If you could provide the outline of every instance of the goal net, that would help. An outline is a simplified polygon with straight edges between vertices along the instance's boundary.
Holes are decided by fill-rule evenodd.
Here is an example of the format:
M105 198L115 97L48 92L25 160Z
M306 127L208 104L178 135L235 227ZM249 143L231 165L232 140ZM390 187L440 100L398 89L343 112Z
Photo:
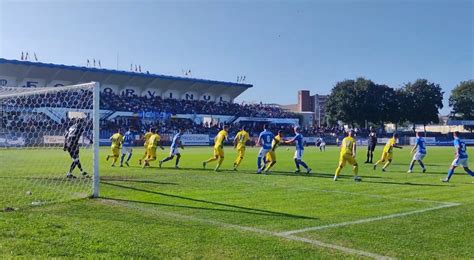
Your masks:
M96 82L78 85L58 87L36 88L10 88L0 87L0 210L9 211L22 208L66 201L98 195L98 152L99 138L98 134L99 114L99 86Z

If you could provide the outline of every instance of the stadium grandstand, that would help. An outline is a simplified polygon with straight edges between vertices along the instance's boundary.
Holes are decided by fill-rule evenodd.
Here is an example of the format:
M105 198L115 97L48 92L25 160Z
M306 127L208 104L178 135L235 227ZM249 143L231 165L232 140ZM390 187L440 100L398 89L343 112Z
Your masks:
M150 126L160 126L162 134L172 134L180 127L185 127L187 134L210 134L211 138L223 124L246 125L257 130L250 132L256 134L262 124L269 124L279 129L287 129L289 133L292 126L298 124L298 119L296 115L274 105L256 104L239 104L234 102L235 98L252 86L248 84L162 75L87 67L52 64L37 62L0 59L0 86L6 88L26 88L59 87L97 81L101 87L100 109L101 119L101 138L104 140L119 127L135 129L139 133L144 133ZM61 96L57 95L42 96L41 102L32 102L37 106L43 108L37 118L26 118L16 117L13 112L2 115L5 126L23 129L40 126L57 129L59 127L67 129L68 125L67 115L60 109L71 105L63 103ZM88 109L76 103L76 109Z

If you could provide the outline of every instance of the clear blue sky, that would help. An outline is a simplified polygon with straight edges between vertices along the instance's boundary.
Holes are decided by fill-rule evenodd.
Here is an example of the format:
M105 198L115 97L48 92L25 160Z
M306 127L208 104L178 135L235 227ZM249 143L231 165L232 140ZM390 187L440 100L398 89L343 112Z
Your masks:
M298 89L309 89L314 93L327 94L337 81L362 76L395 87L418 78L426 78L441 85L445 92L446 101L452 88L461 81L474 78L474 0L452 0L386 1L380 0L358 1L354 0L316 1L99 1L23 1L0 0L0 57L19 59L21 51L37 52L41 61L84 66L87 58L100 58L103 67L116 68L116 57L119 52L119 69L128 70L131 63L138 64L153 73L181 76L182 69L192 69L193 77L229 81L235 81L238 75L246 75L247 79L254 87L243 94L238 100L285 104L296 103ZM449 111L446 103L442 113Z

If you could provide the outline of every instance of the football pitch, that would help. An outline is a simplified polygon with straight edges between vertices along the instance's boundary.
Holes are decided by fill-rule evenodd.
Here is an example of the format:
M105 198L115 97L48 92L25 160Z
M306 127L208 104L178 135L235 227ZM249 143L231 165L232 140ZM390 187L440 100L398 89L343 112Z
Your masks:
M236 154L229 146L225 148L226 155L221 172L214 172L212 163L203 171L201 162L212 155L212 147L186 147L182 152L181 169L173 169L174 161L166 163L161 170L154 161L151 168L142 169L137 162L144 149L136 148L129 167L112 167L104 160L109 149L101 148L101 171L100 199L80 199L90 191L90 180L84 179L69 181L63 179L70 162L68 155L58 149L29 151L27 157L20 156L18 150L0 150L2 161L0 176L3 200L13 193L19 194L15 201L25 203L40 192L44 196L59 196L59 202L38 206L28 206L12 212L0 212L0 258L19 257L102 258L120 257L139 258L229 259L282 258L302 259L315 258L472 258L474 250L474 179L458 168L450 183L441 183L453 158L453 149L449 147L429 147L425 163L429 172L423 174L417 164L413 173L406 174L411 156L408 147L395 151L393 163L386 172L374 171L370 164L364 164L366 147L359 147L358 160L362 182L354 183L351 168L347 165L336 183L332 179L338 160L338 149L330 146L324 153L313 147L307 147L303 158L313 170L311 175L293 173L295 167L292 160L294 148L280 147L277 151L277 163L270 174L256 174L257 148L249 148L239 171L230 171ZM25 187L20 180L26 176L50 176L58 173L57 183L34 182L36 187ZM83 152L83 165L90 165L90 154ZM166 149L157 151L160 159L169 154ZM382 147L378 145L374 159L379 159ZM8 173L12 168L20 169L16 177ZM25 195L23 191L32 189L33 195ZM473 157L472 149L468 149L469 156Z

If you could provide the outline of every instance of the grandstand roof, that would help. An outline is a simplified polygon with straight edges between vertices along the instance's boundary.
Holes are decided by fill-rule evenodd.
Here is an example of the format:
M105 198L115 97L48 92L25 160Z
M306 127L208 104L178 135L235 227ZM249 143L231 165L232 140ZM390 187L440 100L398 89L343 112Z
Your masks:
M71 82L71 84L75 84L94 81L100 82L102 85L106 84L122 86L131 86L147 88L172 89L177 89L184 92L188 91L209 92L218 95L227 94L233 99L249 88L254 85L246 84L193 78L163 75L157 74L107 69L46 63L38 62L11 60L0 58L0 76L9 76L14 77L19 81L28 78L40 78L48 81L59 80Z

